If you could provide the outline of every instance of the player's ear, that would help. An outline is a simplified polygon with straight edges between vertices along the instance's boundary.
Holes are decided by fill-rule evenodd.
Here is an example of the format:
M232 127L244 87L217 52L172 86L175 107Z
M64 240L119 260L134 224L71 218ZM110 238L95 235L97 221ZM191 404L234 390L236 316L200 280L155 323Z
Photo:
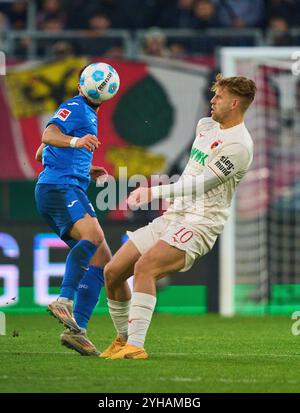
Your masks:
M233 110L234 110L240 107L241 103L239 99L233 99L232 104L232 106L231 104Z

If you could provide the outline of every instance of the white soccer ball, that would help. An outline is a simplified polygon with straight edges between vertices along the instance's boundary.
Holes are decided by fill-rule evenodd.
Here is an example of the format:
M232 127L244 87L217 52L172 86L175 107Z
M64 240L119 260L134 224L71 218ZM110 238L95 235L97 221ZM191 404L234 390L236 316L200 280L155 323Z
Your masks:
M104 63L95 63L91 64L84 69L80 77L80 81L79 81L81 90L84 96L94 103L97 104L108 100L115 96L118 91L120 84L120 80L119 76L117 72L111 65Z

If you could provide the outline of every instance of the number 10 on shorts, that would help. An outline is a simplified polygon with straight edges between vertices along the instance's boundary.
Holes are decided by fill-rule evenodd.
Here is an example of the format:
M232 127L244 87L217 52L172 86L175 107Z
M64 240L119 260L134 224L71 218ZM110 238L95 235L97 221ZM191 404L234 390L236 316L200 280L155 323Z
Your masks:
M177 231L173 236L173 241L179 243L186 243L189 241L190 241L194 234L193 231L189 230L188 230L184 227L183 227Z

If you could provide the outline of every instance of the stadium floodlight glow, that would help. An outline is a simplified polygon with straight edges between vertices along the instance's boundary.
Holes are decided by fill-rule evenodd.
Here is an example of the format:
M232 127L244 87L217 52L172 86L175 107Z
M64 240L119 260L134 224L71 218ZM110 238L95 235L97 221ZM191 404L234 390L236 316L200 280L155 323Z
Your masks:
M220 243L219 312L225 316L232 316L236 312L235 299L235 288L237 279L244 270L243 284L251 283L257 287L257 299L268 298L268 283L270 279L268 257L271 249L267 250L271 235L267 233L268 227L267 216L270 199L267 199L267 182L269 182L269 169L266 159L269 155L269 129L274 128L281 123L291 129L290 122L296 123L296 85L300 80L294 78L299 65L300 49L296 47L228 47L220 49L220 63L222 74L226 76L247 76L256 81L258 90L256 98L246 115L245 122L254 141L254 161L244 179L239 186L232 203L230 216L222 234ZM278 139L288 139L284 134L288 131L277 131ZM290 131L290 138L296 137L296 132ZM285 260L285 265L290 265L288 256Z

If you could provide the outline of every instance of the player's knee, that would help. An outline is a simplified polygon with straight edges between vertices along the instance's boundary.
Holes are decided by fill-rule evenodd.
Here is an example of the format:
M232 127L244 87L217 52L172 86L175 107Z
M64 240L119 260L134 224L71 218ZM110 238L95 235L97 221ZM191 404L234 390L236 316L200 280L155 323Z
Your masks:
M98 247L104 242L104 236L103 232L99 231L89 231L88 233L84 234L83 233L82 239L85 239L91 242Z
M118 284L118 275L115 266L110 262L106 264L104 270L104 276L105 284L106 288L110 289L114 289Z
M134 267L134 274L136 278L140 278L145 276L147 277L151 277L155 278L156 274L155 267L155 262L151 261L151 257L148 257L142 256L136 263Z

